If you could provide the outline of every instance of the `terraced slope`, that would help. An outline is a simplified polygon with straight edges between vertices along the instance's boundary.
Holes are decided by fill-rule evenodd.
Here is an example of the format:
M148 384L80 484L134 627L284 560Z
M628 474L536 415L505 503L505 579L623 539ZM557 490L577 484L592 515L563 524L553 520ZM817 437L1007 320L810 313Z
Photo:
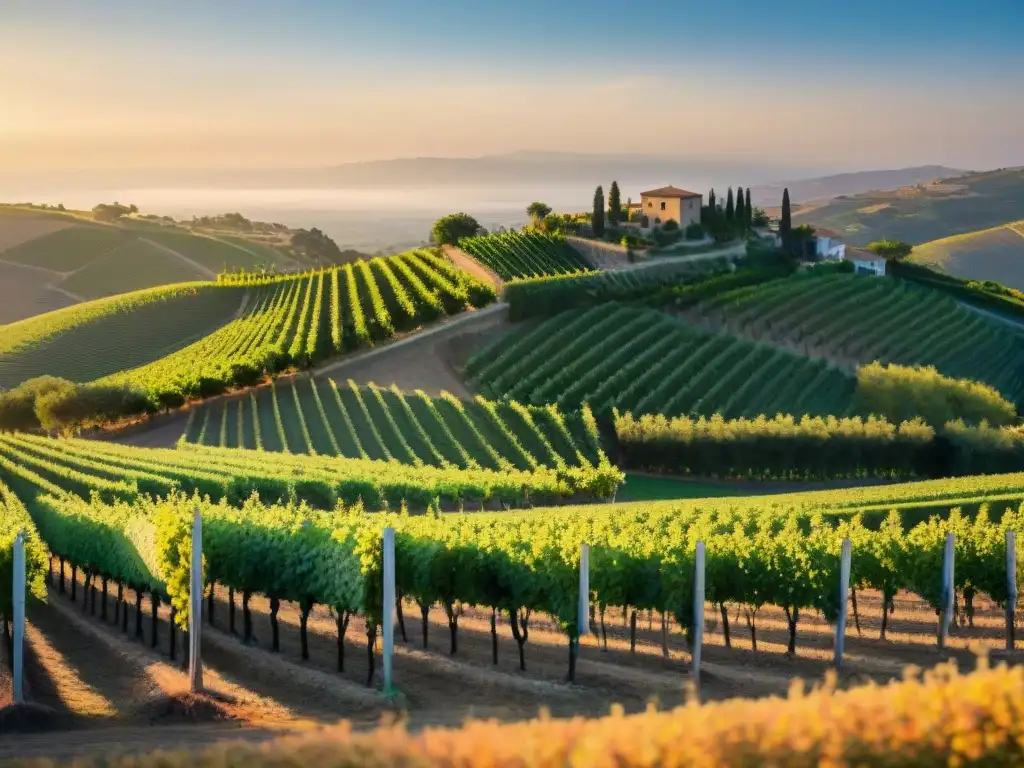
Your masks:
M726 324L733 330L781 342L850 364L865 363L875 360L906 365L931 365L947 376L980 380L998 389L1005 397L1018 404L1024 401L1024 338L1011 328L964 307L943 294L897 280L848 275L835 275L826 277L792 278L724 293L700 306L699 312Z
M467 374L486 397L510 397L529 404L556 403L566 411L587 402L599 414L606 415L614 408L638 414L645 413L723 415L728 418L778 413L811 414L844 414L851 410L855 380L847 373L825 362L725 333L713 333L658 311L609 303L585 310L570 310L504 338L468 361Z
M496 273L504 280L581 272L592 269L562 237L536 233L514 233L509 233L466 238L459 242L460 248Z
M182 348L229 322L240 305L246 289L218 287L211 283L192 283L145 290L76 305L0 327L0 388L12 388L28 379L47 374L84 382L151 362Z
M232 385L249 385L291 366L306 367L331 355L372 345L447 314L453 314L494 301L494 291L442 259L425 252L412 252L299 275L224 275L219 285L250 288L245 315L180 351L149 364L108 377L105 382L128 384L148 392L155 404L174 406L189 398L216 395Z
M915 247L911 257L911 261L933 267L956 277L970 280L999 282L1019 290L1024 290L1024 220L997 227L931 241Z
M592 419L589 426L580 414L563 414L553 407L527 407L514 403L460 400L446 393L434 398L422 392L404 393L394 387L339 385L332 380L301 378L276 388L268 387L235 399L226 399L192 410L182 441L214 446L385 460L440 466L531 469L539 466L576 466L600 461L599 437Z

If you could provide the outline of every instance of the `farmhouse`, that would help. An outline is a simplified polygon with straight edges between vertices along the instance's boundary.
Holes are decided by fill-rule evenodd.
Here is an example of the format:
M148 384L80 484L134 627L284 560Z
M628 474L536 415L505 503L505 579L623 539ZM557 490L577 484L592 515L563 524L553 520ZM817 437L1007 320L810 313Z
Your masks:
M814 241L815 253L818 259L833 261L844 259L846 249L845 244L841 242L839 233L831 230L823 229L817 229L815 233Z
M652 229L661 226L670 220L676 221L683 230L692 223L699 223L703 196L670 185L641 193L641 209L642 213L641 228Z
M845 251L845 259L853 263L855 274L869 274L878 276L882 276L886 275L887 260L883 256L863 250L848 247Z

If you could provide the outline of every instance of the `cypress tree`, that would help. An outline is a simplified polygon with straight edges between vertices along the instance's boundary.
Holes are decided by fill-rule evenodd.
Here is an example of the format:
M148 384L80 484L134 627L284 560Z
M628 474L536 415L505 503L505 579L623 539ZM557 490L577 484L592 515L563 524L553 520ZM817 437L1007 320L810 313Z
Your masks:
M714 189L712 188L709 193L708 202L708 206L711 211L714 211L716 207L716 197Z
M750 192L750 188L748 187L745 193L745 205L746 223L748 227L752 224L752 210Z
M609 191L608 204L608 221L611 227L615 227L623 220L622 215L620 192L617 181L613 181Z
M727 197L725 211L725 217L728 222L732 222L734 218L735 212L734 200L732 188L730 185L727 192Z
M737 224L742 228L745 228L747 219L746 215L744 191L741 185L737 190L735 216Z
M594 195L592 219L591 223L594 235L598 237L603 237L605 230L605 206L603 190L600 184L596 189Z
M790 244L792 229L790 195L786 187L783 194L779 232L782 242L784 248L788 248Z

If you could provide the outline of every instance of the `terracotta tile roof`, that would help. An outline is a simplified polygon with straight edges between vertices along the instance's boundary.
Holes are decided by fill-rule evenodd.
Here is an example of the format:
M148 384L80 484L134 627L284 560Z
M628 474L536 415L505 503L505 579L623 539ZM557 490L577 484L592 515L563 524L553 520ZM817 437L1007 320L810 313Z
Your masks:
M641 197L683 198L689 198L702 197L702 195L685 190L670 185L641 193Z
M826 237L832 239L839 239L843 237L842 233L830 229L820 228L821 229L816 228L814 234L820 237Z
M845 250L845 258L848 260L879 260L877 259L888 260L882 255L873 253L862 249L847 247Z

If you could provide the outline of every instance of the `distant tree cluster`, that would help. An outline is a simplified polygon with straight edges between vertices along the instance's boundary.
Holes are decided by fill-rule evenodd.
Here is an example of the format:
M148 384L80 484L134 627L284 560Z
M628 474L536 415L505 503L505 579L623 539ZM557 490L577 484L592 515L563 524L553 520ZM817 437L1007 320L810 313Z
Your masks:
M92 210L93 218L99 221L115 221L125 216L138 213L138 209L136 205L132 204L128 205L123 205L115 201L111 204L102 203L95 206Z
M192 216L192 225L198 227L246 232L282 233L290 231L286 225L278 223L273 223L251 220L237 212L229 212L225 214L197 216Z
M341 258L341 252L335 241L318 229L314 228L308 230L304 229L294 230L291 237L291 245L296 251L305 255L308 259L330 263L338 263Z

